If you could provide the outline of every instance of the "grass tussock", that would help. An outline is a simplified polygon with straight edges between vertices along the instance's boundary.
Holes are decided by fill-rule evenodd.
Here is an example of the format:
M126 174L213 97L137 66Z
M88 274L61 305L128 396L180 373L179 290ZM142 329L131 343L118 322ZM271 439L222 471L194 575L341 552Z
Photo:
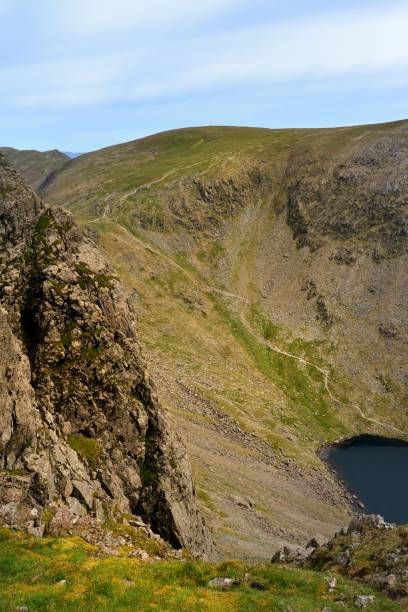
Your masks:
M78 454L82 458L86 460L91 468L95 468L97 464L101 451L101 449L97 441L91 438L89 438L81 434L73 434L68 436L67 441L70 447L74 449Z

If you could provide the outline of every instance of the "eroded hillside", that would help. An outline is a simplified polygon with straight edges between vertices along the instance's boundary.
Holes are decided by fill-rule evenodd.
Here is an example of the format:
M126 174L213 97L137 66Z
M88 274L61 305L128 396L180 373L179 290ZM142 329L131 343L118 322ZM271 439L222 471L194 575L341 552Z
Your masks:
M302 542L315 533L329 534L344 521L349 505L332 476L314 453L319 446L340 437L364 431L403 436L408 429L407 406L407 171L408 122L327 130L262 130L242 128L198 128L165 133L92 153L72 161L46 185L45 196L52 203L66 206L92 230L109 255L139 313L142 340L159 384L159 394L186 434L201 503L215 531L220 553L267 557L281 542Z

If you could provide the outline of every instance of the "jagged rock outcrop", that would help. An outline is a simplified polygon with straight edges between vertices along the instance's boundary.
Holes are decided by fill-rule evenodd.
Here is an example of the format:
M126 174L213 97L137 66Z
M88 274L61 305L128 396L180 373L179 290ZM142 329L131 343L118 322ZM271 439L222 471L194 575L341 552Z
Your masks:
M306 549L298 549L295 554L289 554L287 549L283 549L274 555L272 562L281 562L322 571L338 572L350 578L354 578L384 591L391 597L399 600L405 609L408 602L408 529L406 525L397 526L386 522L380 515L359 515L354 517L348 527L344 527L329 542Z
M134 314L124 296L120 283L91 239L84 234L65 210L46 208L39 198L23 184L19 175L0 156L0 390L0 516L7 525L27 528L41 534L55 509L64 505L72 515L90 514L101 519L125 513L141 515L155 531L176 547L184 546L195 554L209 553L211 547L208 534L196 506L190 468L182 441L174 432L158 401L143 360L137 340Z
M257 165L248 163L247 167L239 173L228 173L225 178L217 180L209 180L202 177L191 178L181 181L170 195L165 196L166 206L166 222L163 228L184 228L188 231L199 232L213 236L219 235L221 229L227 220L232 218L239 214L245 207L249 207L259 202L262 197L268 197L273 185L272 180L261 164Z

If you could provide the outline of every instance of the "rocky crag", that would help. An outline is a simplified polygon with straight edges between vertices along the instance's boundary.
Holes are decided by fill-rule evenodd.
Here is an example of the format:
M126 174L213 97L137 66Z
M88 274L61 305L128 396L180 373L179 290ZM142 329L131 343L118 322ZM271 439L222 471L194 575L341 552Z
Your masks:
M196 505L190 468L183 443L173 430L158 401L143 360L137 338L134 313L123 295L121 284L92 240L92 236L84 234L65 210L47 208L1 155L0 167L0 517L3 524L26 529L41 535L56 522L69 528L81 516L90 515L102 521L130 515L139 515L159 534L175 547L185 547L198 556L211 551L209 536Z
M404 607L408 602L408 530L407 525L395 525L387 522L379 515L357 515L350 523L348 527L344 527L331 538L328 542L320 543L314 537L306 547L284 547L273 556L272 563L283 563L305 568L309 568L334 575L340 574L367 584L383 591L391 598L399 600ZM332 577L329 581L329 585L332 591L336 590L336 578Z

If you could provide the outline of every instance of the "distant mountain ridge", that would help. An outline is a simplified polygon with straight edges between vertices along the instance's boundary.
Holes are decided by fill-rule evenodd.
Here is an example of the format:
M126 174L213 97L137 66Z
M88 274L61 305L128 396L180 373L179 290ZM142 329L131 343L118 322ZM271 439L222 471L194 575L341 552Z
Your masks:
M83 152L72 152L64 151L63 153L70 158L73 159L80 156L84 154Z
M54 172L61 169L69 160L69 156L56 149L43 152L35 150L20 150L10 147L0 147L0 153L3 153L6 158L20 173L35 190L38 190L43 182Z

